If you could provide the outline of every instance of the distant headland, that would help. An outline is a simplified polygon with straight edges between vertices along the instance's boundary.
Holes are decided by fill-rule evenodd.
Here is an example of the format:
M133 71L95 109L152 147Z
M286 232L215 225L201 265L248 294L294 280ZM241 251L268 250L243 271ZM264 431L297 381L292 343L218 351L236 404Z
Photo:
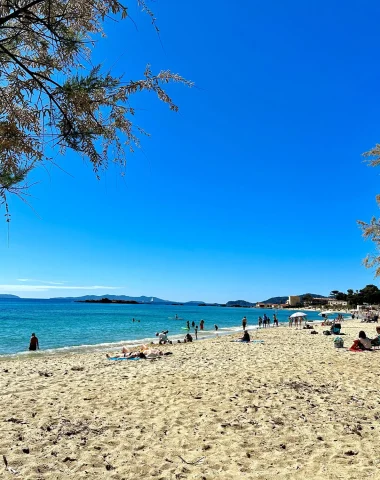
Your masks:
M252 308L256 307L267 308L288 308L294 305L288 303L288 296L282 296L272 297L266 300L259 302L252 302L244 300L239 300L229 301L225 303L209 303L202 301L192 301L184 302L167 300L152 296L144 296L134 297L123 295L112 295L108 294L98 295L89 295L78 297L56 297L48 299L24 299L16 295L8 294L0 294L0 300L7 299L58 301L62 301L82 303L107 304L149 305L201 306L204 307L208 306L238 308ZM323 295L306 293L292 298L297 299L300 304L307 301L329 299Z

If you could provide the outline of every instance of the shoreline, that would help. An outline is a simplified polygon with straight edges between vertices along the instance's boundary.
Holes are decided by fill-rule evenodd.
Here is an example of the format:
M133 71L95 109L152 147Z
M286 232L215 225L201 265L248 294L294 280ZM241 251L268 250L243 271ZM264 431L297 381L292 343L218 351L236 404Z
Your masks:
M158 346L157 336L148 337L130 340L123 340L119 341L85 345L69 346L46 349L31 352L28 350L14 353L0 354L0 362L12 358L16 359L21 358L45 357L52 356L79 355L89 353L93 354L107 352L111 349L121 348L125 347L130 348L137 347L146 344ZM220 327L218 331L212 330L198 330L198 340L195 340L195 336L193 327L189 331L185 330L180 334L169 335L169 340L172 340L172 345L177 345L180 339L182 344L184 336L189 332L193 337L193 343L214 338L222 337L230 335L241 334L243 331L242 326ZM288 322L279 322L279 326L275 327L273 323L265 329L256 325L247 325L246 330L250 332L267 329L288 327ZM308 321L314 325L321 324L323 319Z

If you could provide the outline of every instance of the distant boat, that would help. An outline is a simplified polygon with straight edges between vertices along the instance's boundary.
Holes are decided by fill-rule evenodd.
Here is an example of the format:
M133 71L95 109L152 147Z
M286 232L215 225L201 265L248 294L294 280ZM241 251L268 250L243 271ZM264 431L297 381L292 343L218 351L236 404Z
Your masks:
M154 302L154 298L152 296L151 301L152 302Z

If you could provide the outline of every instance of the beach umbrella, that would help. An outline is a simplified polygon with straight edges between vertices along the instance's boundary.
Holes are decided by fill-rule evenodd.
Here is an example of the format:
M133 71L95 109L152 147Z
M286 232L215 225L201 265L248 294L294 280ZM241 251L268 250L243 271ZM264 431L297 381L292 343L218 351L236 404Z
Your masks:
M301 312L297 312L295 313L291 315L290 314L290 318L302 317L306 317L308 315L305 313Z

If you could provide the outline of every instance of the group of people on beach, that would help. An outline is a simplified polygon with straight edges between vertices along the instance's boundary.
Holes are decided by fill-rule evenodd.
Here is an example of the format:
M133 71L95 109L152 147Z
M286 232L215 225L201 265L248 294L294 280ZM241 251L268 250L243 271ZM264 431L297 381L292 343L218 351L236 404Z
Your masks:
M288 317L289 327L292 328L294 324L295 329L302 328L302 323L304 318L305 324L306 326L306 317L294 317L290 316Z
M259 328L269 328L271 324L271 320L270 317L265 314L264 313L263 317L259 316L258 321ZM278 319L276 314L273 314L273 326L279 327Z

